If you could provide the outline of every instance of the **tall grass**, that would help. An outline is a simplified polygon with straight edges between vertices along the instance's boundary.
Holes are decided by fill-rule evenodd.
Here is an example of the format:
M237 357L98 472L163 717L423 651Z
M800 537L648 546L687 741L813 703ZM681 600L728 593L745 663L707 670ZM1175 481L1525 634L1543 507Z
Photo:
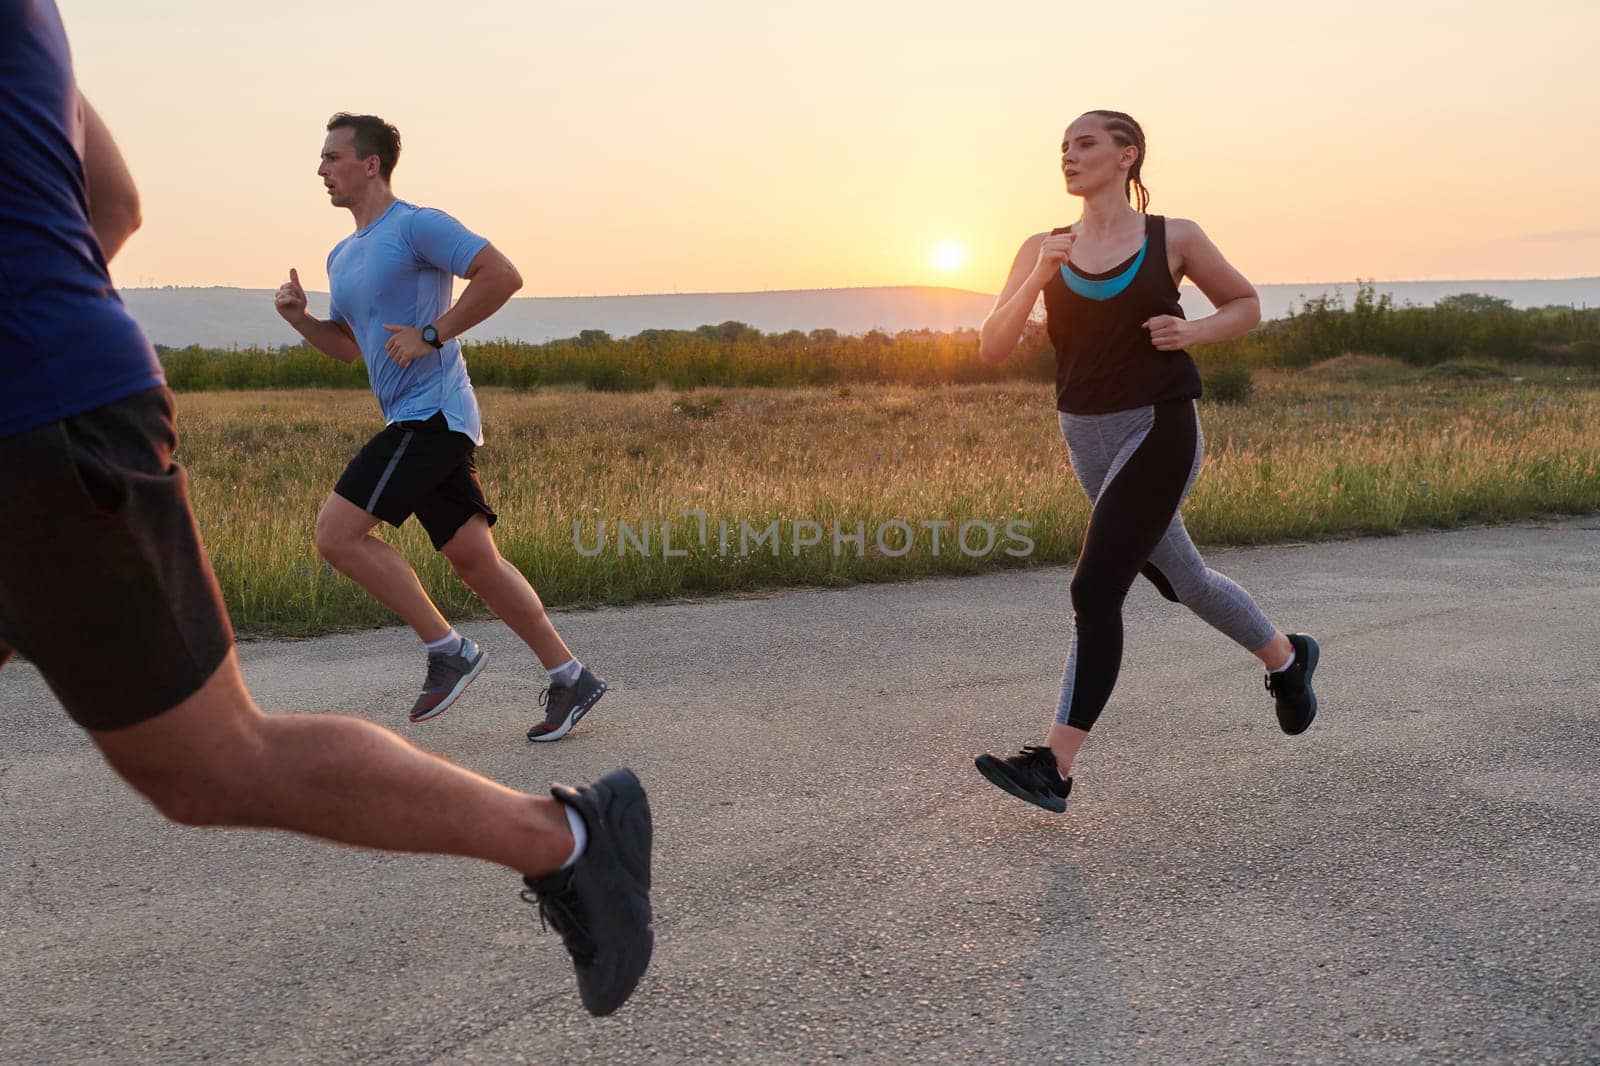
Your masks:
M495 531L502 550L552 605L599 604L788 585L833 585L1073 560L1089 510L1066 465L1048 384L1005 383L919 388L898 385L612 393L567 389L485 391L487 445L478 454L486 492L503 518ZM1202 544L1238 544L1450 525L1600 508L1600 464L1593 427L1600 423L1600 380L1567 381L1549 371L1480 380L1428 377L1373 359L1342 375L1275 371L1259 374L1256 398L1249 404L1201 404L1209 461L1184 516ZM191 470L196 509L238 628L247 633L301 635L395 621L364 592L322 564L311 544L314 515L345 463L380 423L373 399L350 391L191 393L180 397L181 457ZM482 611L414 525L383 532L407 554L448 616L465 617ZM957 526L988 521L1002 536L992 552L968 556L952 545ZM738 551L740 523L761 530L780 523L781 550ZM1005 554L1004 523L1025 520L1034 550L1024 558ZM896 518L911 525L915 540L904 556L893 533L882 550L873 533ZM618 548L618 522L651 531L651 552ZM817 522L822 543L794 551L794 531ZM834 524L847 535L864 526L865 541L833 547ZM928 521L950 521L935 554ZM703 511L709 534L704 545L687 510ZM604 551L587 558L603 520L609 532ZM661 551L661 524L669 524L673 556ZM727 552L718 543L723 524L732 531Z

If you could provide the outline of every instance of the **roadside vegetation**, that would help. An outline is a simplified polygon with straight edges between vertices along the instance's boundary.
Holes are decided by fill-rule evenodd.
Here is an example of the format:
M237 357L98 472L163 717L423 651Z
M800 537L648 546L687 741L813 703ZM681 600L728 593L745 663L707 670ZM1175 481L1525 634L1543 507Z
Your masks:
M977 333L916 331L843 335L831 330L765 334L739 322L729 322L690 330L649 330L625 339L594 331L542 344L503 341L469 342L464 348L473 381L480 386L526 389L575 384L597 391L641 391L654 388L785 387L867 384L921 385L1054 380L1054 359L1041 325L1032 324L1014 356L996 367L976 359ZM1197 348L1194 353L1208 379L1232 380L1221 387L1233 396L1253 372L1274 367L1302 367L1348 353L1382 354L1417 367L1452 361L1531 363L1600 370L1600 309L1549 308L1517 310L1501 299L1470 294L1450 297L1431 307L1398 306L1363 284L1348 307L1340 298L1313 298L1291 315L1267 322L1240 340ZM364 365L337 363L302 345L275 349L161 349L171 386L181 391L287 388L367 388Z
M482 390L487 442L478 457L487 495L501 513L496 539L551 606L594 605L803 585L824 586L1073 561L1089 509L1070 472L1055 423L1052 387L1041 381L926 385L842 383L828 386L597 391L577 386ZM1475 356L1419 365L1387 356L1344 355L1304 366L1253 369L1247 394L1231 402L1201 401L1209 458L1184 515L1198 542L1215 547L1452 526L1600 509L1600 371L1577 364L1510 364ZM195 392L180 396L181 458L190 469L196 510L238 629L247 634L303 635L393 623L393 617L319 559L311 543L314 515L348 459L381 424L374 399L350 389ZM482 610L412 524L382 533L408 555L447 614L465 618ZM1009 532L1024 527L1028 550Z

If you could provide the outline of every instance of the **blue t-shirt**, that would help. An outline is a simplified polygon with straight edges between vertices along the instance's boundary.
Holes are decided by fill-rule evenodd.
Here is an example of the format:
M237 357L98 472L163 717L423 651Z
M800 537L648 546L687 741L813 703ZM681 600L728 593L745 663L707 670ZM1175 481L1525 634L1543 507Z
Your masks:
M83 129L67 40L54 0L0 0L0 437L16 434L102 405L165 382L157 355L113 289L104 256L90 224L82 159Z
M477 403L457 339L404 368L390 359L385 346L392 335L383 325L392 324L421 328L435 322L451 305L453 276L464 276L473 259L488 243L447 214L396 200L378 219L341 241L329 255L327 269L330 281L330 319L348 324L363 354L372 387L388 422L424 420L442 411L450 428L482 444L481 420Z

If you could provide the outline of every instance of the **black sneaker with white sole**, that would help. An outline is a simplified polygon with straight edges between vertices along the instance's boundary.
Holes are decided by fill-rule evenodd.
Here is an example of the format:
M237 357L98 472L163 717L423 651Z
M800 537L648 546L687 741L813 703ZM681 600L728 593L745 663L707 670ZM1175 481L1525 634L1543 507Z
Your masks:
M583 789L554 785L552 795L582 816L588 835L585 850L573 866L542 878L525 878L524 899L537 904L541 922L556 928L574 962L581 1000L592 1016L610 1015L628 999L648 967L653 951L652 911L649 896L651 877L652 824L648 798L633 772L620 767Z
M462 638L461 648L454 654L430 654L423 689L409 715L411 722L416 723L428 720L449 708L486 666L487 654L468 638Z
M1265 688L1274 697L1277 717L1283 732L1290 735L1297 735L1304 732L1314 720L1318 704L1311 683L1312 675L1318 664L1321 649L1313 638L1304 634L1289 634L1288 638L1295 651L1294 661L1287 669L1265 675Z
M979 755L975 760L975 766L991 783L1018 798L1056 813L1064 813L1066 800L1071 788L1072 778L1063 780L1059 774L1056 758L1048 747L1028 745L1018 755L1003 759L990 754Z
M550 684L541 694L538 702L546 708L545 719L531 728L526 735L530 741L549 742L558 740L565 736L594 705L607 690L607 685L585 666L576 681L571 685Z

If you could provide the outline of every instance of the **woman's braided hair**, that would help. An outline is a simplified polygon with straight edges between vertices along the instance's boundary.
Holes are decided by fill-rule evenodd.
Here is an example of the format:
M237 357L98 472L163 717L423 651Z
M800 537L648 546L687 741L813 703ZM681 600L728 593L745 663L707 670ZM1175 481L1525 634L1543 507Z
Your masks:
M1107 129L1115 142L1123 147L1132 146L1138 148L1138 154L1125 180L1125 194L1130 202L1141 212L1146 210L1150 197L1149 191L1140 178L1140 174L1146 151L1145 135L1138 122L1126 113L1110 110L1091 110L1088 114L1103 118Z

